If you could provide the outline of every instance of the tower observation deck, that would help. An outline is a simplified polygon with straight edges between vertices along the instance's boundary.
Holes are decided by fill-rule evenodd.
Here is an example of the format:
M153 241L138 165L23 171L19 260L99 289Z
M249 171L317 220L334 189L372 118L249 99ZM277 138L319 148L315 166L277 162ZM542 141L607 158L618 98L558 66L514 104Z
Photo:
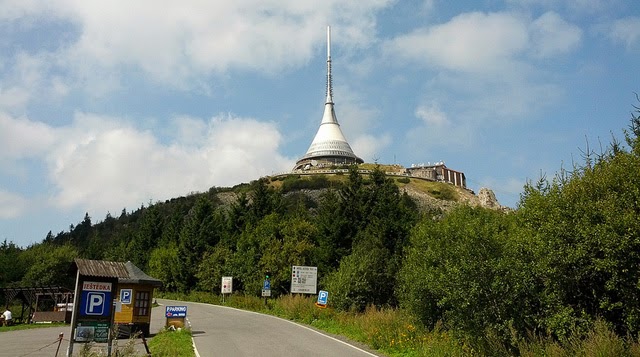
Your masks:
M316 166L346 165L363 163L362 159L356 156L350 146L342 132L335 113L332 89L331 60L330 50L331 44L331 34L330 27L327 27L327 82L325 107L320 126L309 148L304 156L295 163L294 170L306 169Z

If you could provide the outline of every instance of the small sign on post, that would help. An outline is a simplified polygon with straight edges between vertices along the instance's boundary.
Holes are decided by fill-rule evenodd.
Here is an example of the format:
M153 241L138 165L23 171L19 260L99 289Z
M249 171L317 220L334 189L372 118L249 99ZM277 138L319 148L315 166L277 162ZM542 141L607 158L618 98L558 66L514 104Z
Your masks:
M185 326L185 321L187 314L187 306L166 306L165 311L166 322L165 326L172 326L175 328L181 328Z
M222 301L224 304L225 300L225 294L231 294L233 289L233 278L229 276L223 276L222 278L221 287Z
M329 294L327 291L321 290L318 295L318 298L316 303L314 304L318 307L321 308L325 308L327 307L328 295Z
M232 277L222 277L221 292L223 294L231 294L232 292L232 281L233 281Z
M317 267L303 266L292 266L291 293L313 294L317 294Z
M270 297L271 295L271 289L270 280L264 280L263 284L262 293L262 297Z

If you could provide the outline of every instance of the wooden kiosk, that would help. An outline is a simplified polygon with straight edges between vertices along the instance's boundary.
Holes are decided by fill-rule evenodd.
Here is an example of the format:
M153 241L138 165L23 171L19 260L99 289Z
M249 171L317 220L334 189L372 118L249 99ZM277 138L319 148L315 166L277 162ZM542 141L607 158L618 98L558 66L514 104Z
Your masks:
M120 312L116 311L114 315L114 327L117 327L118 336L130 336L138 332L140 332L149 337L150 331L151 312L154 289L162 286L162 281L149 276L129 261L124 265L129 275L127 278L118 278L117 300L120 304Z

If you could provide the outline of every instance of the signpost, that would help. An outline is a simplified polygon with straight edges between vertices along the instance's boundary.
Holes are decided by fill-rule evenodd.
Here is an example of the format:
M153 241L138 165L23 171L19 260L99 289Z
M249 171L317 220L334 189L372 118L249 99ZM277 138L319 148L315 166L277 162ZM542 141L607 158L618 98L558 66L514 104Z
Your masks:
M67 356L73 356L74 342L96 342L107 343L107 356L111 356L112 338L111 327L113 322L114 310L113 303L117 293L117 277L86 275L82 275L79 266L76 272L76 279L73 308L71 322L71 332L67 352Z
M317 267L301 266L292 266L291 293L313 294L317 294Z
M315 305L318 307L322 308L326 308L327 306L328 296L328 292L323 290L321 290L318 295L318 297L317 301Z
M221 290L223 301L224 304L225 294L231 294L233 289L233 278L228 276L227 277L223 276L222 279L221 286Z
M186 317L187 315L187 306L166 306L165 312L165 316L168 318L175 317Z
M165 326L172 326L175 328L181 328L185 326L185 321L187 314L187 306L166 306L165 311L166 322Z
M271 289L270 280L264 280L263 284L262 293L262 297L270 297L271 295Z

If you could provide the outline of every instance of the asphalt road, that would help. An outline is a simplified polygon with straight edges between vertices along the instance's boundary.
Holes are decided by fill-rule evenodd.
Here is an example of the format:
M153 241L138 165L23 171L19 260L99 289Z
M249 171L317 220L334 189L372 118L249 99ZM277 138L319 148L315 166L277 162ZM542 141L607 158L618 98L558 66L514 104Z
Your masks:
M266 315L214 305L158 299L159 303L163 305L152 309L151 334L157 333L165 324L165 305L188 306L187 319L191 327L197 355L201 357L226 356L234 357L253 356L267 357L274 356L312 357L317 356L372 357L377 355L338 339L290 321ZM59 348L58 356L66 356L70 326L15 331L0 332L0 356L24 356L35 357L56 356L59 334L65 334ZM144 355L144 346L138 338L134 343L140 355ZM96 344L94 350L105 353L107 344ZM82 345L77 343L74 348L74 356L78 355ZM128 341L120 340L118 344L122 346Z
M377 355L343 341L290 321L266 315L214 305L195 303L190 303L159 299L158 302L164 305L184 305L188 307L187 317L192 329L193 338L199 357L228 356L258 356L262 357L279 356L298 356L302 357L323 356L368 357ZM159 309L153 313L164 312L164 306Z

